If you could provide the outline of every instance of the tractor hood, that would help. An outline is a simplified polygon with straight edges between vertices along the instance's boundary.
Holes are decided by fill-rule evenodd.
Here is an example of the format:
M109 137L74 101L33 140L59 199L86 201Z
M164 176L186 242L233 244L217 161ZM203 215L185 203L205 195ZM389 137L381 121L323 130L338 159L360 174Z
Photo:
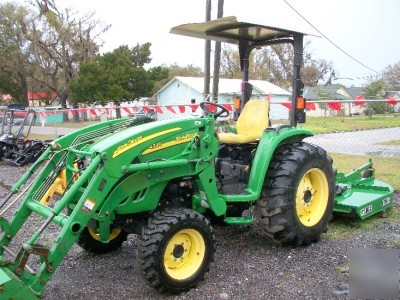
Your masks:
M105 137L90 145L88 151L100 153L104 160L104 164L109 174L114 173L119 176L121 175L121 166L127 166L134 163L140 163L158 160L164 160L169 157L173 157L183 151L189 142L191 142L196 136L200 136L204 134L205 118L190 118L188 119L177 119L154 122L138 125Z

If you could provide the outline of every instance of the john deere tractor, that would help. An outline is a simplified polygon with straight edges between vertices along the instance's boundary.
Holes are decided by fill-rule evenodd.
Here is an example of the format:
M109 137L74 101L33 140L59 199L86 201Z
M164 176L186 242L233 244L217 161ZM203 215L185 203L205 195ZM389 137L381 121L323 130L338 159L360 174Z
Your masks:
M74 243L93 253L104 253L119 249L130 233L139 235L137 259L140 272L149 285L163 292L180 292L194 287L208 271L215 252L215 237L210 220L221 221L230 224L248 224L257 221L268 237L281 244L300 246L317 242L326 228L335 205L340 213L357 215L364 218L390 206L393 201L393 190L388 184L375 180L371 162L347 175L334 172L332 160L323 149L303 141L313 133L296 127L297 123L305 123L305 105L300 77L300 69L302 65L303 33L237 21L233 16L206 23L181 25L172 29L173 33L238 44L243 75L241 105L236 127L225 133L216 133L216 118L230 114L223 105L204 102L200 104L205 116L159 121L143 118L134 119L128 118L99 123L56 139L13 187L10 195L0 203L0 267L0 299L31 299L40 298L46 285ZM294 46L294 58L291 124L271 127L268 119L269 103L264 100L250 100L251 87L248 81L249 54L253 48L289 42ZM31 236L26 241L20 237L21 227L27 224ZM52 235L55 227L60 228L56 236ZM32 217L36 222L27 222Z

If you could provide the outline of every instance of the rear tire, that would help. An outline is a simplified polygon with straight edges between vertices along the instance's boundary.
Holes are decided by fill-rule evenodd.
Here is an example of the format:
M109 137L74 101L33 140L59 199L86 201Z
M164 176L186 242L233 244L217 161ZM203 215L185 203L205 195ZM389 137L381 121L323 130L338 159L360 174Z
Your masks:
M332 160L322 148L304 142L285 145L276 150L274 157L269 166L260 200L257 203L255 213L262 227L269 237L281 244L298 246L310 244L319 240L322 233L327 231L327 225L332 213L334 202L335 183Z
M116 250L120 248L123 242L127 240L128 233L126 231L113 227L111 229L110 240L107 244L100 241L99 234L95 233L93 229L86 227L81 233L77 240L77 244L84 249L89 252L95 254L101 254L111 252Z
M204 277L205 273L209 271L210 264L213 260L215 249L215 236L208 220L202 215L195 211L185 208L168 208L163 211L157 212L153 216L144 227L138 245L138 262L142 277L149 285L162 292L171 292L175 293L185 291L197 285Z

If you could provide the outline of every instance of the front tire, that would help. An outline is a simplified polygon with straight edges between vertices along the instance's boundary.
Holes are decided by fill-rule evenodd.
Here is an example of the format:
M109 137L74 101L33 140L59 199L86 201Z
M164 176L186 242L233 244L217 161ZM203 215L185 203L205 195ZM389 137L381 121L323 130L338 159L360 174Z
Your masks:
M98 233L97 233L91 228L86 227L81 233L77 240L77 244L82 248L91 253L96 254L101 254L111 252L116 250L120 248L123 242L127 240L128 233L124 230L113 227L111 228L110 239L108 243L104 243L100 241L100 237Z
M327 225L332 213L334 202L335 183L332 160L322 148L304 142L285 145L279 148L269 166L261 197L257 204L255 213L262 227L269 237L278 243L297 246L308 245L319 240L321 234L327 230Z
M138 246L138 261L142 276L147 283L151 286L162 292L180 292L185 291L197 285L203 278L213 260L215 249L215 236L208 220L202 215L190 209L184 208L168 208L163 211L156 212L142 231Z

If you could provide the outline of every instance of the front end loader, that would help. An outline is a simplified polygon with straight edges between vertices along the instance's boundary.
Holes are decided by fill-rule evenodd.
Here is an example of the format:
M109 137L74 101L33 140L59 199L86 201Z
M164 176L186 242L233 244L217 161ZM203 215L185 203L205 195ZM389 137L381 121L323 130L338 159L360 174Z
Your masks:
M361 169L347 175L333 172L332 160L322 148L303 142L306 137L313 136L311 131L295 127L297 123L305 122L304 103L300 78L303 34L262 25L240 22L231 17L205 23L183 25L173 28L171 32L239 44L243 74L241 109L236 128L227 133L216 133L216 118L230 114L223 105L204 102L199 105L205 113L203 117L157 121L146 118L113 120L86 127L53 141L43 154L13 187L10 195L0 203L0 288L0 299L33 299L42 297L45 286L75 242L85 250L94 253L104 253L117 250L131 233L139 235L137 261L142 277L151 286L162 292L181 292L196 286L209 269L215 252L215 236L210 222L221 221L230 224L248 224L257 219L268 237L281 244L300 246L316 242L325 230L334 207L340 202L343 214L355 210L346 207L346 201L359 192L371 191L372 200L380 199L385 209L393 202L393 189L385 184L377 185L373 175L360 177ZM291 42L295 50L292 124L269 127L269 105L267 101L252 100L248 80L248 56L254 47ZM28 240L21 232L25 229L31 234ZM372 165L367 165L364 170L372 170Z

